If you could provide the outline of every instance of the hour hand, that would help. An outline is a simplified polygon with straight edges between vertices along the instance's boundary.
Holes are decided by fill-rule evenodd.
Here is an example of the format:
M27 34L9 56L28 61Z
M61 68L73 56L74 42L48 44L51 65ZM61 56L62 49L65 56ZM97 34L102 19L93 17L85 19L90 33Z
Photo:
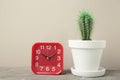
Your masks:
M41 55L43 56L48 60L50 60L49 56L48 56L44 54Z
M56 55L54 54L50 54L52 55L48 56L44 54L41 55L43 56L48 60L49 60L54 56Z
M41 55L46 58L48 57L48 56L44 54Z

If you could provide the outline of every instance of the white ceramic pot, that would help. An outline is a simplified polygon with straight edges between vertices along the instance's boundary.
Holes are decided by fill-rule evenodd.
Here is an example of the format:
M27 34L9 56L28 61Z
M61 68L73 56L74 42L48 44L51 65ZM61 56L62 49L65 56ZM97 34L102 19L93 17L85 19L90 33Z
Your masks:
M104 47L105 49L106 45L106 41L104 40L94 40L88 41L84 40L86 41L80 40L69 40L68 43L70 48L71 48L73 59L74 64L74 68L79 71L84 72L98 71L99 67L100 67L100 63L103 50Z

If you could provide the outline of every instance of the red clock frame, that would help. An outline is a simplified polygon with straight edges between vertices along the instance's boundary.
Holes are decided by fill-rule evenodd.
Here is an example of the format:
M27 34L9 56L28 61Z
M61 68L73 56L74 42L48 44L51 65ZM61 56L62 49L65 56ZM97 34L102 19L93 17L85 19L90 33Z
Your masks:
M39 42L35 43L32 47L32 58L31 65L32 71L36 74L60 74L62 72L63 68L63 47L60 43L54 42Z

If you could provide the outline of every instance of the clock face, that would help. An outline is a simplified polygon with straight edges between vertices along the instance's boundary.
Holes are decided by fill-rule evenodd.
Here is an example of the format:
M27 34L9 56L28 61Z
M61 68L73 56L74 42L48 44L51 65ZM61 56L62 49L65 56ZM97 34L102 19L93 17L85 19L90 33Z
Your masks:
M35 43L32 48L32 65L31 63L32 71L36 74L60 74L62 72L63 68L63 48L61 44L59 43L47 42L49 43L45 42L41 42L39 43Z

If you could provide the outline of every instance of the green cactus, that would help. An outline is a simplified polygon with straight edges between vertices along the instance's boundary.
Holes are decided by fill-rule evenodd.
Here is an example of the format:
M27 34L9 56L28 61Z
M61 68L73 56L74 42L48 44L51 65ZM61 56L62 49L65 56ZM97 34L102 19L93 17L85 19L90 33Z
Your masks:
M81 32L82 40L91 40L91 34L93 27L93 23L94 25L93 20L93 18L91 14L87 11L82 11L79 17L78 24L79 22L79 27Z

